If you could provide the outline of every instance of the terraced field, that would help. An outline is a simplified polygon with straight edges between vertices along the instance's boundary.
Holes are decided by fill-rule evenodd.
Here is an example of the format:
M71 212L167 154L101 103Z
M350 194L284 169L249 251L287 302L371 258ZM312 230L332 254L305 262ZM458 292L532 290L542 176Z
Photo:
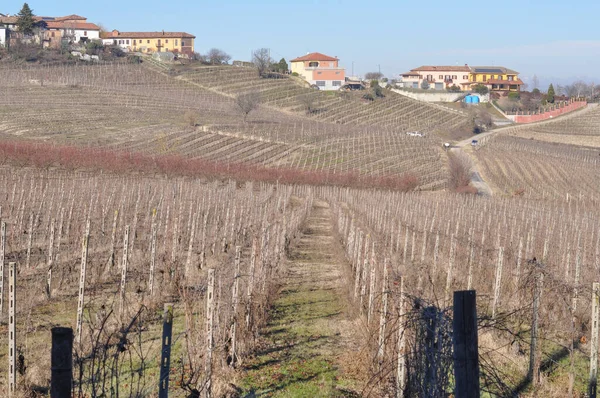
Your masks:
M447 172L445 156L441 149L441 139L434 133L440 129L452 129L462 124L465 118L461 114L425 105L395 94L371 103L361 101L355 96L333 95L302 87L293 78L261 79L253 69L228 67L211 68L205 67L175 72L150 65L119 64L39 66L14 66L0 68L0 132L4 137L50 141L54 144L99 146L154 155L176 154L195 159L200 158L230 163L246 163L271 167L290 167L313 172L340 173L381 176L412 174L418 178L421 189L438 189L446 186ZM259 89L263 104L244 121L234 102L234 95ZM309 116L300 110L300 95L313 95L318 101L317 112ZM413 130L423 131L426 137L411 137L404 133Z
M512 195L521 195L532 198L566 200L574 198L583 198L594 201L600 200L600 153L597 149L537 141L502 134L488 140L475 153L485 178L491 183L502 193Z
M596 105L592 105L584 109L561 117L555 120L520 127L515 131L515 135L525 138L531 138L535 140L593 147L600 147L600 108Z
M462 113L413 100L389 91L385 91L386 97L372 102L362 100L360 94L352 93L327 93L307 88L306 83L299 79L291 77L272 79L260 78L255 70L251 68L219 67L202 67L181 73L178 78L208 89L228 95L234 95L241 92L259 91L265 104L299 114L305 113L306 107L302 100L302 96L311 96L314 102L312 106L314 110L311 117L315 119L338 124L365 125L376 126L397 131L419 130L440 132L447 130L464 128L468 123L467 117Z

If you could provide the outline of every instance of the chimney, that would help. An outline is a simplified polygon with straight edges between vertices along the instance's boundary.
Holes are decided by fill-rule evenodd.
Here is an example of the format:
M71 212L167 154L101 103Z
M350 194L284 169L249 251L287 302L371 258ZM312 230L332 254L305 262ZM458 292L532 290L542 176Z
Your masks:
M165 32L166 31L162 30L162 34L164 37Z

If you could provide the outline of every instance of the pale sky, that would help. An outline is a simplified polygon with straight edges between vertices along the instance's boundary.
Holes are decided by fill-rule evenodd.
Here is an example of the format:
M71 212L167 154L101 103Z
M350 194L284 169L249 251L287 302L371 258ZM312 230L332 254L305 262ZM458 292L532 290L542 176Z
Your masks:
M270 48L272 56L278 60L283 57L287 60L313 51L339 57L348 74L360 75L380 69L389 78L424 64L453 65L501 65L517 70L526 81L535 73L543 83L546 78L565 80L583 78L600 82L600 36L598 29L600 1L584 0L576 3L552 0L485 2L469 0L458 2L435 0L425 3L414 1L299 0L287 1L218 0L208 1L174 0L169 2L154 0L107 1L33 0L28 3L36 15L57 16L76 14L87 17L90 22L100 23L108 29L127 31L184 31L196 35L196 51L204 52L213 47L221 48L235 59L248 60L253 49L264 47ZM2 0L0 13L17 13L24 3L14 0Z

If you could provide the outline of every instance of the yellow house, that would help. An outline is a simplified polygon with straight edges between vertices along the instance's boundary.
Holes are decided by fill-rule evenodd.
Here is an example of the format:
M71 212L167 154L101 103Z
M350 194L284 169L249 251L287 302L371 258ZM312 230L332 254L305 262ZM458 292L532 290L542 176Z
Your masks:
M195 36L184 32L167 32L163 31L157 32L121 32L116 29L111 32L107 32L100 34L104 45L116 45L128 51L147 53L158 52L172 52L178 54L183 54L190 57L194 52L194 42Z
M489 91L520 91L521 86L523 83L518 76L519 73L513 70L504 67L486 66L480 66L478 67L471 67L471 71L469 75L469 82L463 84L467 89L477 84L482 84L488 87Z

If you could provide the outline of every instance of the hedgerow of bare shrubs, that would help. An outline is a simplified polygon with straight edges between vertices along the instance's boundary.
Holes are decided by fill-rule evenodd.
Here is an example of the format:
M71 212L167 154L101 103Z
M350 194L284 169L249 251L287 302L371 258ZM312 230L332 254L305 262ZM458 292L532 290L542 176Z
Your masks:
M467 155L462 152L450 152L448 156L449 160L449 187L452 191L460 193L477 193L476 189L470 185L471 181L472 166L472 162L468 155Z
M156 173L171 176L201 176L209 178L229 178L241 181L258 181L299 184L346 186L360 188L379 188L406 192L415 190L419 184L418 178L412 174L379 176L375 177L362 175L357 172L332 173L324 171L307 171L285 167L273 168L241 163L226 163L201 159L191 159L178 155L166 155L154 156L141 153L119 151L97 148L84 148L72 146L61 146L21 141L5 141L0 143L0 164L9 164L23 167L32 166L44 169L56 167L72 170L82 169L89 170L100 170L118 173L136 172L145 173Z

